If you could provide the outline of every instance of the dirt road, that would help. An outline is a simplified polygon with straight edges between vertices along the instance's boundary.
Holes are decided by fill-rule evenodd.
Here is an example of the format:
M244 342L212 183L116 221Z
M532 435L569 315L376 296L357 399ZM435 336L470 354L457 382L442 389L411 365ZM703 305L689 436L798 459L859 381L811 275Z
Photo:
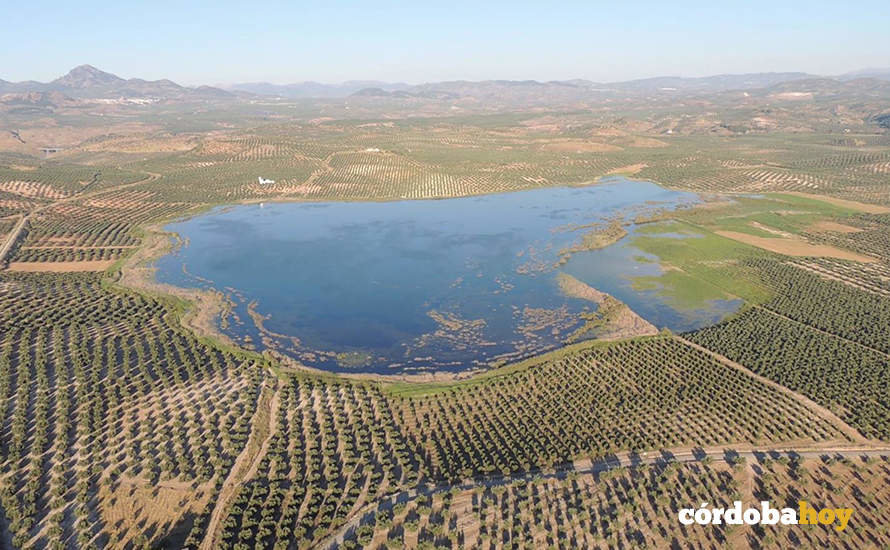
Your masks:
M7 237L0 250L0 266L4 266L8 255L14 245L17 241L21 233L24 229L31 215L29 214L22 217Z
M853 427L845 422L833 412L801 394L794 391L787 387L756 373L744 366L702 346L674 334L675 339L689 346L707 354L724 364L740 371L762 383L774 388L798 401L806 408L812 411L822 418L831 425L837 428L853 441L866 446L870 441Z
M277 427L276 418L279 405L278 389L273 383L264 385L252 422L248 440L243 450L236 459L225 480L213 507L200 550L211 550L216 547L215 543L220 535L220 525L228 509L229 502L238 489L241 483L248 480L255 474L259 463L266 452Z

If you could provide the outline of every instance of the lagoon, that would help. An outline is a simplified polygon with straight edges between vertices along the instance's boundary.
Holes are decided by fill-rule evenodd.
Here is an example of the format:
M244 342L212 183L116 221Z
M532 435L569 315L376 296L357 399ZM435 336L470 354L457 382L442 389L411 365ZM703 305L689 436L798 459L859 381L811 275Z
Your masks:
M562 271L622 301L658 328L689 330L715 322L740 305L733 300L713 300L706 308L684 309L657 291L633 285L634 278L658 276L662 270L656 257L633 248L632 241L638 226L631 222L642 212L687 207L699 201L698 196L616 176L594 186L553 188L442 200L379 202L273 203L224 207L165 227L181 237L180 246L156 262L158 281L172 285L218 289L231 299L231 316L220 320L220 329L235 340L258 349L273 348L311 367L340 372L406 373L432 371L461 371L518 359L559 347L583 322L581 315L597 308L590 302L563 294L555 280ZM583 235L616 220L626 223L628 235L606 249L576 251L560 263L565 251L581 243Z

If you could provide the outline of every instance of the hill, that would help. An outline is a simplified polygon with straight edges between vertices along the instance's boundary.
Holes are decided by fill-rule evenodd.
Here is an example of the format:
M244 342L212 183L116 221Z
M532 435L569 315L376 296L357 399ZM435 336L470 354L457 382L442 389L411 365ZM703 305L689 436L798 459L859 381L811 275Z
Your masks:
M47 83L28 81L15 83L0 80L0 94L8 93L59 92L74 98L86 99L150 97L171 100L235 98L234 94L217 88L202 86L195 88L185 87L167 79L151 81L137 78L125 79L89 65L81 65L73 69L63 76Z

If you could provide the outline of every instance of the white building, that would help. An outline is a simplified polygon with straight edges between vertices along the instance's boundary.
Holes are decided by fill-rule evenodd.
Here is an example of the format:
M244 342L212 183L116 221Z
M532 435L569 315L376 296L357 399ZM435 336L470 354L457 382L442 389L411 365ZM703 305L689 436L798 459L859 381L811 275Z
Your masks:
M275 183L275 181L271 179L265 179L261 177L258 177L258 181L260 185L273 184Z

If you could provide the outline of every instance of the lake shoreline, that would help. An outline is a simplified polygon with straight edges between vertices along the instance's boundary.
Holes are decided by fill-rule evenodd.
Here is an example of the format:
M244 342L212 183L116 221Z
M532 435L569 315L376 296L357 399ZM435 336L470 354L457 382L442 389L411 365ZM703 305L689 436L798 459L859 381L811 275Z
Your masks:
M356 363L343 368L332 368L304 362L271 343L269 336L297 341L300 333L288 333L277 328L262 330L267 320L273 316L263 309L254 296L243 298L251 305L247 315L241 315L245 322L237 321L241 325L253 322L260 338L249 338L247 342L234 340L220 323L220 317L233 309L225 304L234 298L221 292L160 281L157 276L157 269L143 267L140 277L133 277L133 261L128 269L129 275L123 278L126 285L173 295L193 303L196 311L183 323L205 335L216 337L226 345L233 345L261 356L276 356L285 368L355 379L367 379L426 382L468 379L502 366L525 361L563 348L568 341L560 339L550 345L541 346L537 344L527 348L519 347L502 359L489 355L489 359L471 354L476 364L457 366L453 364L444 368L442 362L423 367L425 360L415 361L420 367L404 368L399 372L387 373L380 367L375 370L368 370L356 360L360 355L353 352L337 352L336 354ZM673 203L647 200L626 204L619 211L627 213L627 224L635 212L667 208L671 210L696 204L700 199L696 194L687 193L681 194L649 182L643 182L617 177L608 177L594 187L601 188L610 184L633 184L632 189L642 184L655 188L665 197L689 195L689 198ZM241 206L254 205L265 201L240 201L224 205L217 205L170 221L144 228L153 238L170 240L177 232L171 230L171 226L198 218L203 214L229 213ZM364 205L395 204L441 203L446 201L424 199L419 200L335 202L323 201L324 207L348 204L360 208ZM144 263L152 263L169 255L173 247L159 247L155 244L150 258L141 258ZM489 200L493 197L511 197L523 195L517 191L466 197L451 200ZM310 207L317 206L319 202L282 200L274 203ZM563 190L578 190L578 186L562 186L531 191L550 193ZM603 244L606 249L621 239L623 235ZM213 278L202 272L198 280L205 282ZM231 286L222 282L217 287L232 290ZM264 321L257 326L255 317ZM461 324L449 322L445 326ZM609 216L610 225L615 217Z

